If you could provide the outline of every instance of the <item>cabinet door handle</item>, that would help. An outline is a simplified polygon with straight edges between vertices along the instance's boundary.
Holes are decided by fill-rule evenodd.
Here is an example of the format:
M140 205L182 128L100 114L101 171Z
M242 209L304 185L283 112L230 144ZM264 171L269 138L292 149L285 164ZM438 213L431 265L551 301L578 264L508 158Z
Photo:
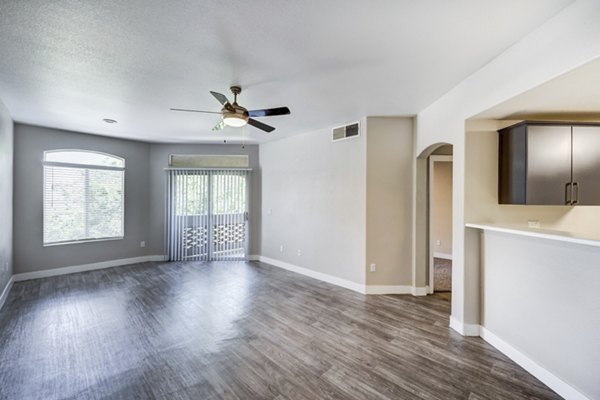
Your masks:
M578 200L579 186L578 182L573 182L573 199L571 204L575 205L578 204Z
M565 186L565 204L570 205L571 203L572 192L571 188L572 184L571 182L567 182Z

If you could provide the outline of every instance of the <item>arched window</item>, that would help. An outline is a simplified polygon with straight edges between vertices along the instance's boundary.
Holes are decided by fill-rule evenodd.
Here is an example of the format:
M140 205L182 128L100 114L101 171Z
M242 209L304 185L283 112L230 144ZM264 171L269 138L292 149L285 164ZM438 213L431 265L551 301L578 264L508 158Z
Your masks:
M81 150L52 150L44 152L43 168L44 166L43 245L52 245L95 240L122 239L124 234L124 182L125 160L117 156L98 152Z

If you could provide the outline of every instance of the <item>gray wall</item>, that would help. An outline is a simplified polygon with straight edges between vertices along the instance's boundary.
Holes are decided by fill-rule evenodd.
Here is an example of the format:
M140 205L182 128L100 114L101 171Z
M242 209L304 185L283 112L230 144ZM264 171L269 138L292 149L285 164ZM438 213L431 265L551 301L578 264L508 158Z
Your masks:
M251 177L250 252L257 254L260 248L260 190L259 151L257 145L247 145L244 150L238 145L185 145L153 144L84 134L16 123L14 157L15 162L14 181L14 273L20 273L134 257L164 254L165 168L168 166L168 154L248 154L253 173ZM126 159L125 186L125 236L123 240L93 242L43 247L42 242L43 216L42 201L43 195L42 188L43 174L42 163L43 151L52 149L79 149L100 151L120 156ZM146 242L146 248L139 247L141 240Z
M482 263L483 289L481 322L483 326L504 341L592 399L600 399L600 386L597 381L600 376L600 292L597 287L600 280L600 248L584 245L496 232L485 231L482 249Z
M360 284L365 284L365 276L366 166L366 139L364 134L358 137L331 143L331 129L324 129L315 132L298 135L261 145L260 156L263 183L262 192L262 238L261 255L270 258L281 261ZM285 250L280 251L281 244Z
M12 251L13 239L12 225L13 227L13 205L12 201L13 195L13 121L4 105L0 100L0 295L11 277L13 269L13 256Z
M119 259L149 255L149 248L140 248L140 241L149 241L149 206L148 191L149 144L20 124L15 124L14 183L14 273L21 273ZM42 165L43 151L52 149L79 149L101 151L123 157L126 161L125 184L125 239L43 247L43 215L42 202L43 170Z
M365 266L367 285L412 285L412 257L413 169L413 118L389 117L368 117L366 125L367 151L366 184L366 265L376 263L376 272L370 272Z
M445 254L452 255L452 162L444 161L434 161L433 166L434 185L433 189L431 206L432 220L432 235L433 251Z
M251 179L250 216L249 226L250 236L250 254L259 254L260 246L261 175L259 168L259 145L245 145L243 150L241 145L179 144L151 144L150 149L149 165L150 179L150 204L149 247L152 254L164 254L164 227L166 173L164 169L168 167L168 155L173 154L209 154L232 155L249 155L250 168L252 168Z

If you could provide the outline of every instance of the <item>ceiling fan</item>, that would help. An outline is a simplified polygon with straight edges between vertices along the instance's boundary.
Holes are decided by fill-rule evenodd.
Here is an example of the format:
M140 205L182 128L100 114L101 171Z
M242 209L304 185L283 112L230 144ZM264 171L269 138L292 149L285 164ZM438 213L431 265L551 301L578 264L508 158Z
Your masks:
M235 127L241 127L248 124L266 132L272 132L275 128L252 118L255 117L264 117L290 114L289 107L282 107L266 109L249 110L237 104L237 97L242 91L241 86L232 86L230 89L234 96L234 102L230 103L226 96L220 93L210 91L211 94L221 103L223 107L220 112L196 110L187 109L171 108L172 111L195 112L199 113L222 114L222 120L211 130L216 131L223 130L226 126Z

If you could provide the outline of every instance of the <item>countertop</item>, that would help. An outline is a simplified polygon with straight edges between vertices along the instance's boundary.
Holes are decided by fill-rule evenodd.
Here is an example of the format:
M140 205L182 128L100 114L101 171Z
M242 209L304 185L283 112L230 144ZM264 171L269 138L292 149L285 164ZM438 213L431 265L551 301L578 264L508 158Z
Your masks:
M471 228L512 234L546 239L579 244L591 246L600 247L600 239L588 237L571 232L533 228L487 223L468 223L464 226Z

